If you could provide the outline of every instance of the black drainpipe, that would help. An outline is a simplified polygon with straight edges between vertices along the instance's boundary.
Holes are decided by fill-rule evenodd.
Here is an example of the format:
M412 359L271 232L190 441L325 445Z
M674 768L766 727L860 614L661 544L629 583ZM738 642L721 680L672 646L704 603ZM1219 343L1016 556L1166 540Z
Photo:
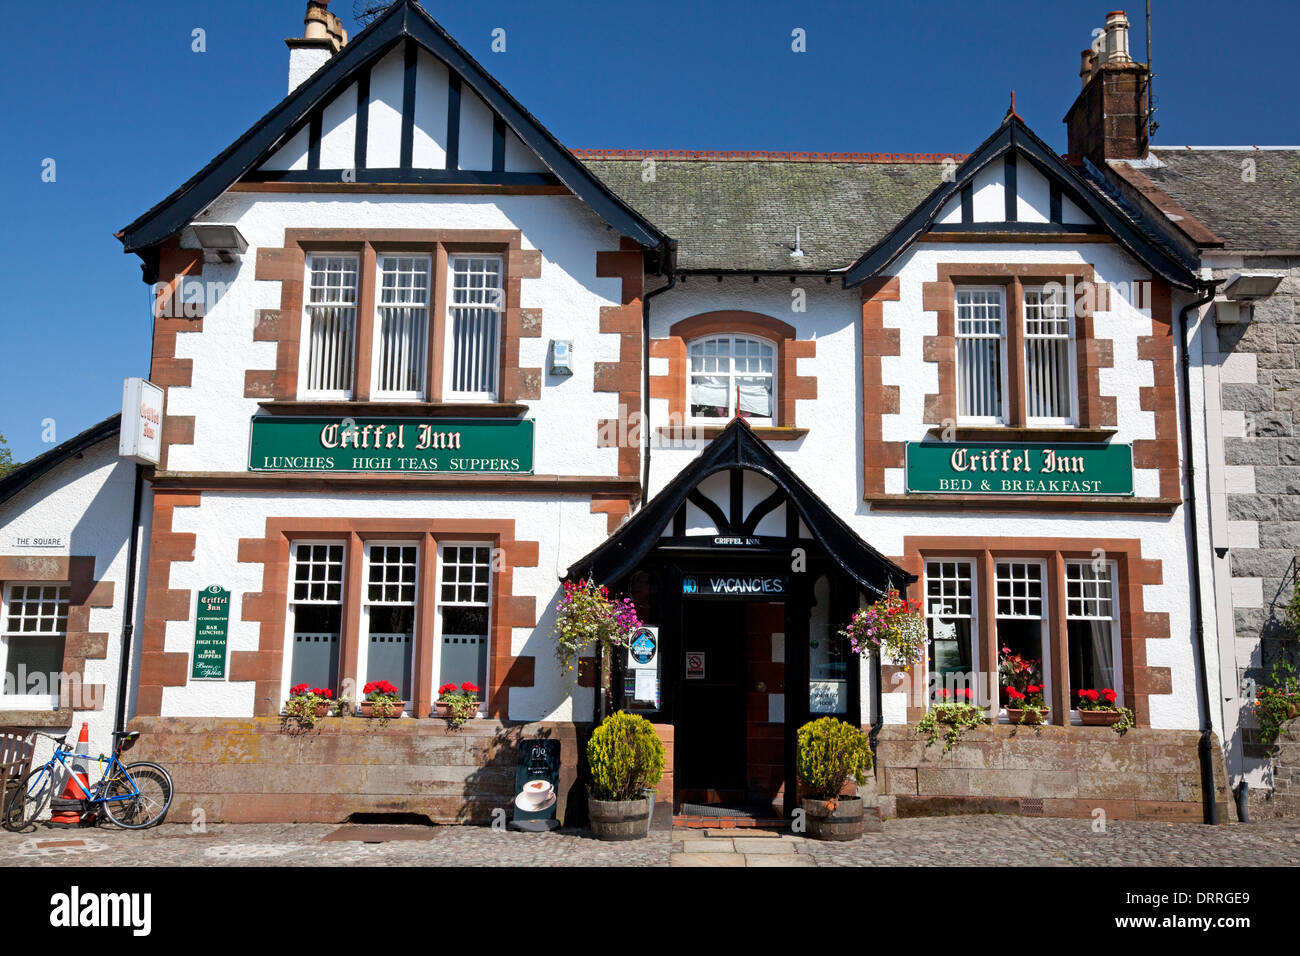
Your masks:
M1209 695L1208 664L1204 644L1204 624L1194 472L1193 451L1187 317L1190 311L1212 302L1218 282L1211 282L1204 286L1204 295L1183 307L1179 313L1180 376L1184 399L1181 413L1184 451L1184 471L1187 489L1186 500L1187 514L1190 525L1190 555L1193 632L1199 676L1201 723L1199 754L1204 823L1219 824L1213 773L1212 712Z
M122 636L115 727L117 732L125 731L127 699L134 627L134 606L137 587L136 570L138 553L143 483L143 466L135 463L134 495L126 578L127 586L124 603Z
M670 262L666 284L643 295L643 396L644 411L642 420L643 448L642 498L640 506L643 507L649 495L650 464L652 440L650 424L650 299L673 288L677 282Z

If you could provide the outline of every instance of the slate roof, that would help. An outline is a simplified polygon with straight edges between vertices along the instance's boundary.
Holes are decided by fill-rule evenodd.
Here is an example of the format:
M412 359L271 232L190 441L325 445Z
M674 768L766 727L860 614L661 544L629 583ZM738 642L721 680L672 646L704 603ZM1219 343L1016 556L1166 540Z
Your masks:
M1173 147L1152 147L1151 156L1160 162L1131 164L1222 239L1226 250L1300 249L1300 148L1258 150ZM1255 161L1254 182L1244 182L1242 163L1247 159Z
M12 470L0 480L0 504L4 503L56 467L76 455L105 440L117 437L120 430L121 413L117 413Z
M628 159L590 158L600 152L574 151L600 179L643 216L678 241L677 269L712 271L826 272L846 267L886 235L941 183L944 170L941 156L903 157L904 162L729 158L671 159L652 153L627 153ZM655 156L654 181L643 181L643 159ZM804 257L791 257L798 226Z

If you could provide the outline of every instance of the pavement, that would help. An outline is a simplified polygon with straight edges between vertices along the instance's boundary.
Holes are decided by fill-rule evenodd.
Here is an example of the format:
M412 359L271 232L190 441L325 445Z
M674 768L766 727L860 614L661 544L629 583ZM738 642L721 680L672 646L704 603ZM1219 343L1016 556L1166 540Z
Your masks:
M730 830L661 830L641 840L616 843L598 841L582 830L528 833L481 827L358 826L323 824L217 824L196 829L190 824L166 824L148 831L119 831L108 826L73 831L42 828L31 834L0 833L0 866L84 867L369 865L452 866L724 866L728 867L887 866L1300 866L1300 821L1210 827L1197 824L1117 821L1095 831L1095 821L987 815L889 820L882 830L850 843L825 843L790 832Z

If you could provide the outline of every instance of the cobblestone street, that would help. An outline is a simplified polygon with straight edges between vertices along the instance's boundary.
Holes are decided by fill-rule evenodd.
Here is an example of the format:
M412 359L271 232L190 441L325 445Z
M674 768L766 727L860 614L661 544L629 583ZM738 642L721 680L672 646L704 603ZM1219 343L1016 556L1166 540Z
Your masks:
M647 839L621 843L601 843L582 831L530 834L476 827L343 827L321 824L214 825L205 833L192 833L188 825L169 825L139 834L106 828L81 831L41 830L32 834L0 836L0 865L49 867L382 865L631 866L886 866L890 865L1065 866L1300 866L1300 823L1278 823L1209 827L1192 824L1113 822L1104 833L1093 833L1091 820L1037 819L1001 815L889 820L882 831L850 844L819 843L796 835L737 831L657 831Z

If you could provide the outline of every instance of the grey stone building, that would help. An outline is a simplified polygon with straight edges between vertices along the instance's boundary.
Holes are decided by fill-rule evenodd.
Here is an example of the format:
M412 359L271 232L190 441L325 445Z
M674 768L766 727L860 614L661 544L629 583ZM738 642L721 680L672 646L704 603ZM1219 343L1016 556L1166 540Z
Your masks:
M1260 744L1253 709L1254 694L1280 657L1300 666L1296 636L1285 624L1285 609L1295 586L1300 534L1300 147L1182 147L1160 146L1139 157L1107 157L1107 172L1130 200L1160 211L1200 259L1204 276L1219 282L1214 302L1201 317L1211 521L1215 591L1226 757L1234 785L1245 779L1253 790L1275 787L1267 749Z

